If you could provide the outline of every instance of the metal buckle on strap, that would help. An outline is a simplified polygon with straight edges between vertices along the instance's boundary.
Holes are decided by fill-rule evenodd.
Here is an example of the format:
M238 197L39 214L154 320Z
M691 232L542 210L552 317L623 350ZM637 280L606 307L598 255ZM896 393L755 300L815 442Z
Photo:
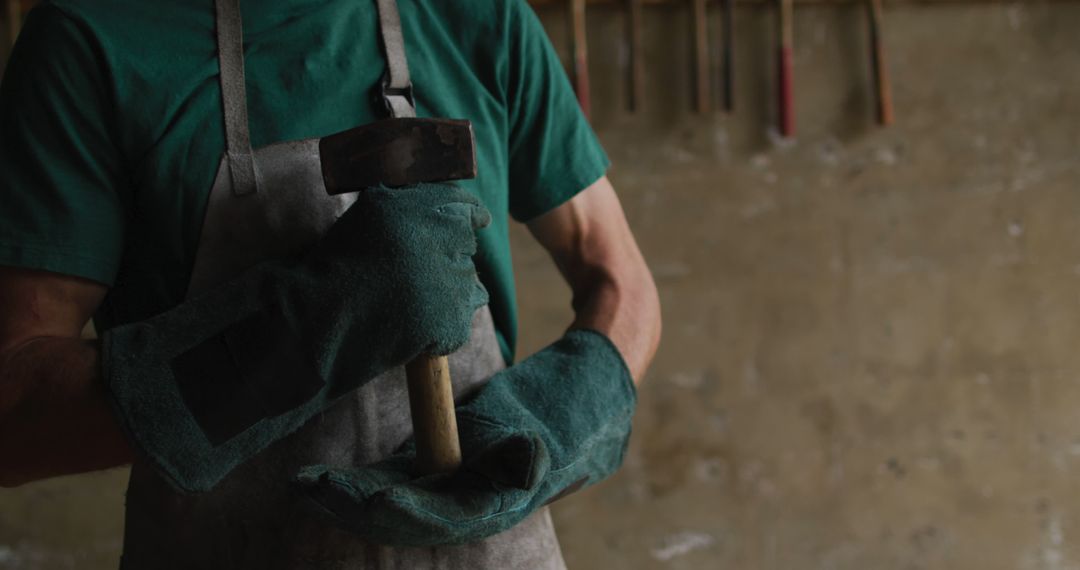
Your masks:
M384 107L390 116L397 116L397 111L398 107L394 105L393 98L401 98L405 100L410 108L415 110L415 103L413 87L411 81L403 87L394 87L390 85L390 79L389 74L385 74L381 82L381 89L380 93Z

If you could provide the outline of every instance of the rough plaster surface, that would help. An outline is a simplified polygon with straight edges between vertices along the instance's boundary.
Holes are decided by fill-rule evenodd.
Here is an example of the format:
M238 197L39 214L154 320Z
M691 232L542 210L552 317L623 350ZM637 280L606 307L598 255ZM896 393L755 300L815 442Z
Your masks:
M733 117L691 115L688 13L677 7L649 7L646 33L651 80L642 114L623 113L621 13L605 6L589 10L595 123L615 163L611 174L660 287L665 311L664 343L644 387L628 464L613 480L561 502L555 514L570 568L1058 570L1080 568L1080 504L1072 471L1080 465L1080 358L1080 167L1075 159L1080 141L1080 4L1002 4L888 8L886 34L899 123L886 131L874 128L861 6L797 9L796 88L799 136L795 143L781 143L766 128L775 122L771 10L742 7L738 13L738 111ZM123 470L0 490L0 569L114 569L121 530ZM522 356L558 336L570 317L569 296L544 253L520 230L514 234L523 327ZM565 13L554 7L541 12L556 42L563 47Z
M1080 359L1075 348L1080 328L1080 45L1080 6L1006 4L889 8L886 33L897 108L898 126L881 131L874 124L862 6L797 9L796 92L799 138L793 145L780 143L764 129L775 122L772 64L773 11L747 8L738 13L737 113L702 118L690 114L692 90L689 60L690 35L686 9L651 8L646 32L651 82L642 116L626 117L618 67L594 68L595 123L614 160L611 175L659 284L665 311L665 337L644 389L627 468L612 481L562 504L554 514L573 568L892 569L1080 569L1077 487L1072 470L1080 465ZM557 276L523 234L516 236L526 353L540 346L566 323L568 294L555 298ZM618 61L620 13L602 9L590 12L593 61ZM554 10L543 14L552 31L560 30L564 15Z

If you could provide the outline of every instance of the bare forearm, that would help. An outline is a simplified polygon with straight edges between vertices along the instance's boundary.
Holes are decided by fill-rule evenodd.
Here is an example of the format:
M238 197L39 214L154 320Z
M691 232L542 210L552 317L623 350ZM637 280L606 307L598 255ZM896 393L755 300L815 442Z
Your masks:
M11 486L48 477L96 470L131 463L133 454L110 409L100 371L97 342L70 338L38 338L6 350L0 358L0 485Z
M661 311L655 283L626 220L610 182L602 178L564 205L530 222L529 229L537 239L550 253L573 292L575 317L572 327L595 329L609 337L620 351L636 383L641 380L657 349L661 331Z
M639 383L655 355L660 335L660 311L655 289L649 276L635 280L625 275L621 280L603 279L594 280L584 291L575 294L575 318L572 328L590 328L603 333L611 339L625 360L635 383Z

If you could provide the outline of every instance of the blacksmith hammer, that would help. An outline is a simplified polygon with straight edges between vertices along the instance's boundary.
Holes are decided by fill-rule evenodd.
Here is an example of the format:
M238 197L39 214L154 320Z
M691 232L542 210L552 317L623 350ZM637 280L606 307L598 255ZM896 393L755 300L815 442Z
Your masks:
M471 123L465 120L418 118L385 119L322 138L319 147L324 182L328 192L333 195L361 191L366 188L381 185L391 187L474 178L477 174L475 145ZM427 474L452 471L461 464L461 455L448 362L445 356L421 355L406 365L406 371L411 413L417 452L417 468Z

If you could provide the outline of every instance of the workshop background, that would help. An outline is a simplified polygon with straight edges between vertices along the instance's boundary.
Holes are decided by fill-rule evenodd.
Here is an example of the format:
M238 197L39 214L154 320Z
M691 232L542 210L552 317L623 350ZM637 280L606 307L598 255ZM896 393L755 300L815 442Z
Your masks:
M1051 570L1080 568L1080 416L1080 160L1080 2L891 1L885 3L880 36L896 119L887 128L879 123L866 1L797 0L793 12L793 137L780 133L779 4L741 0L734 10L733 111L724 111L723 6L718 2L649 1L640 6L638 50L631 49L628 2L589 2L575 51L588 57L591 117L615 164L610 173L660 288L666 325L661 349L641 392L633 442L624 468L613 480L560 502L554 514L570 568ZM117 470L0 490L0 569L114 569L119 554L125 471ZM523 329L520 354L529 354L560 334L570 317L569 295L546 256L521 229L514 235ZM570 2L552 0L535 6L570 69L575 58Z

